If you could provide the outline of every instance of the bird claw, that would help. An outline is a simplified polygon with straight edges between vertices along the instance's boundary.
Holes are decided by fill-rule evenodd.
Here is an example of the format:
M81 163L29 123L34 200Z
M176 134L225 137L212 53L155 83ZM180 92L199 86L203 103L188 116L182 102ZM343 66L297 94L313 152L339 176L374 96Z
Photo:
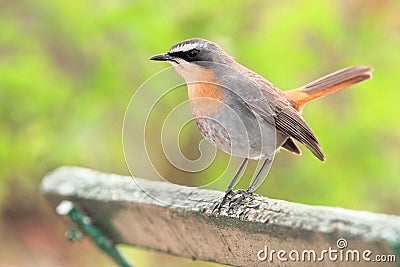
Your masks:
M246 190L238 189L240 190L226 192L222 199L216 203L215 207L213 208L212 212L213 214L216 210L218 214L219 212L220 214L221 209L227 200L229 199L228 208L228 212L233 209L237 207L240 203L248 197L248 196L253 198L256 196L260 196L259 194L255 194Z
M215 207L213 208L212 212L213 214L216 210L218 214L219 212L220 214L220 211L225 202L229 196L233 193L235 193L231 190L226 192L225 193L222 199L216 203Z

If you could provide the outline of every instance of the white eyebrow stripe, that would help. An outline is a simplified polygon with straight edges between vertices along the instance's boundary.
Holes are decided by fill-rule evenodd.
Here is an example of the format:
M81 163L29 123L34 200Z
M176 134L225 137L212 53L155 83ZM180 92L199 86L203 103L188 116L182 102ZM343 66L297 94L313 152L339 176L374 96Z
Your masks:
M194 43L184 43L186 44L181 44L173 48L168 52L172 53L179 52L184 52L194 49L198 47L198 44Z

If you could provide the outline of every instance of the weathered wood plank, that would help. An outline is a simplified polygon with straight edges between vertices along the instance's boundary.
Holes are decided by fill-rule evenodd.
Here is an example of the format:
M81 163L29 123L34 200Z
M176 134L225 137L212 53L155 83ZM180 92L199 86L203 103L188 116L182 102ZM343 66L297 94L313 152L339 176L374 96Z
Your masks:
M139 180L146 194L131 177L100 173L89 169L74 167L61 167L45 177L42 182L41 189L52 205L56 206L62 200L70 200L93 220L94 224L113 240L117 242L164 252L183 257L237 266L289 266L294 263L289 256L295 257L299 251L299 261L295 266L311 266L311 261L301 261L302 253L307 259L308 253L302 250L315 250L317 262L323 250L328 250L324 256L324 261L314 263L320 266L348 266L356 263L346 261L346 254L351 258L349 250L359 250L360 266L366 265L362 253L366 250L371 250L369 266L382 266L382 262L372 262L376 255L395 255L395 248L400 242L400 217L388 215L330 207L310 206L262 197L248 198L231 211L224 207L219 214L213 214L212 210L216 202L223 196L223 192L185 187L177 188L165 182L159 182ZM285 250L287 262L279 260L277 254L273 253L273 260L260 261L258 256L264 257L266 245L270 254L272 250ZM338 249L337 241L340 237L347 240L347 248ZM335 261L329 260L329 253L335 256L340 258ZM383 266L397 266L393 262ZM166 201L161 202L151 196ZM338 252L329 252L329 248ZM340 261L341 253L344 257Z

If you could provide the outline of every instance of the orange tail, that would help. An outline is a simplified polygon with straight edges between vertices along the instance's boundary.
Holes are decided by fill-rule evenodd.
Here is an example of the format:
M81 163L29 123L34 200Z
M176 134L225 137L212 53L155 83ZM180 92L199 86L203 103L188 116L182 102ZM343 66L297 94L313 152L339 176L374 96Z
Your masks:
M327 75L306 85L299 88L294 89L290 90L284 92L288 100L293 106L296 110L301 111L306 103L315 99L320 98L328 94L342 89L365 80L371 78L373 69L372 67L364 66L356 66L343 69Z

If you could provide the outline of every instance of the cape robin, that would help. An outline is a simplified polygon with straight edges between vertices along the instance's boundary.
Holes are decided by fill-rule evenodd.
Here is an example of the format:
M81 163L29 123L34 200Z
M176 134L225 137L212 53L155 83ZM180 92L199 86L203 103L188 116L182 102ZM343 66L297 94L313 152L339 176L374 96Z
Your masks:
M325 157L314 134L301 115L304 105L308 102L367 79L371 78L372 67L364 66L356 66L343 69L327 75L317 80L295 89L286 91L282 91L261 76L239 64L217 44L200 38L192 38L173 45L166 53L153 56L151 60L167 61L173 65L178 73L184 78L187 85L189 98L193 114L198 127L204 137L218 148L226 152L244 159L226 191L225 197L231 192L248 159L264 159L262 166L248 188L246 193L253 193L267 167L272 160L277 150L283 148L296 154L302 154L294 140L300 142L314 154L319 160L324 161Z

